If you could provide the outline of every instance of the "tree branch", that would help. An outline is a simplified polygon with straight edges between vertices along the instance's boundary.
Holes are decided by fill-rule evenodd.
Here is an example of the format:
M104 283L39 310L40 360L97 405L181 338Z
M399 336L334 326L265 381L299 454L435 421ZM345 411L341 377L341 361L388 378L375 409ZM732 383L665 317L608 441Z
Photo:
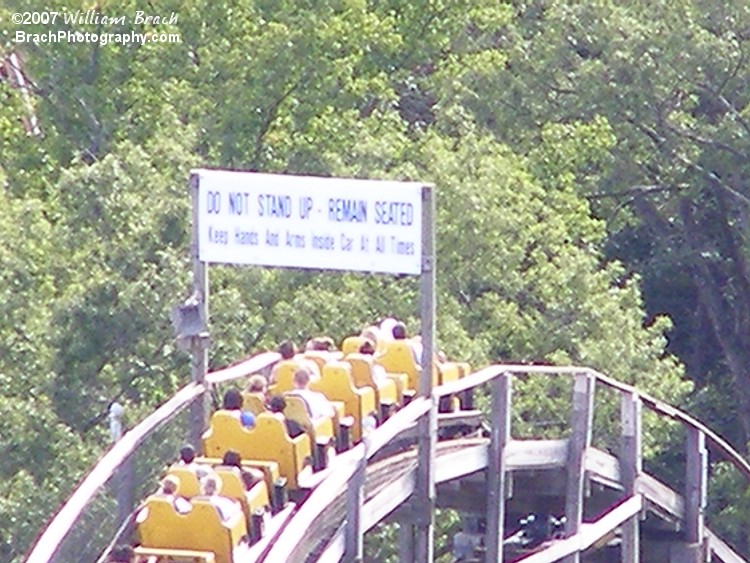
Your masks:
M255 169L259 165L260 155L263 148L263 141L275 119L278 111L283 102L293 93L306 77L308 73L302 73L298 80L292 84L289 88L282 93L280 97L273 102L268 108L266 113L266 117L262 123L255 140L255 148L253 156L253 163L250 169Z

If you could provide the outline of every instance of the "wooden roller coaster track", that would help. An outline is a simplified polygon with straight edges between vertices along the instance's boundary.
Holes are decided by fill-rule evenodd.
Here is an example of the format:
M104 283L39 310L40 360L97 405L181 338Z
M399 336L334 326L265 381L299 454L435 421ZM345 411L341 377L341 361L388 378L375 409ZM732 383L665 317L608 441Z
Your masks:
M529 562L575 561L618 531L620 560L631 562L654 560L643 552L641 522L647 514L655 515L676 530L668 561L709 561L740 562L746 560L711 531L705 522L708 453L729 463L750 483L750 464L719 436L687 414L632 387L588 368L515 365L493 365L454 382L434 388L430 397L417 397L351 450L339 455L303 504L292 514L286 514L284 524L266 534L258 543L235 555L235 561L355 561L361 559L364 534L392 514L402 514L408 523L423 517L412 503L419 478L418 445L425 437L419 420L432 416L436 428L442 415L437 413L440 399L484 386L489 388L491 401L487 436L446 439L436 444L431 487L480 476L487 525L484 540L486 561L503 561L509 481L527 472L557 471L566 519L565 538L548 542L543 549L518 560ZM116 472L149 434L202 396L208 386L236 379L267 368L279 359L275 353L264 353L209 375L205 385L193 383L186 386L117 442L88 474L38 538L27 557L29 563L53 562L56 550L76 522L90 499ZM573 379L573 396L569 438L553 440L523 440L510 437L513 379L530 375ZM682 425L686 437L684 490L677 492L643 471L641 455L641 415L642 407ZM615 391L620 401L620 444L618 457L592 446L594 390L598 387ZM609 506L595 518L585 517L586 500L593 484L609 491ZM406 536L401 560L410 560Z

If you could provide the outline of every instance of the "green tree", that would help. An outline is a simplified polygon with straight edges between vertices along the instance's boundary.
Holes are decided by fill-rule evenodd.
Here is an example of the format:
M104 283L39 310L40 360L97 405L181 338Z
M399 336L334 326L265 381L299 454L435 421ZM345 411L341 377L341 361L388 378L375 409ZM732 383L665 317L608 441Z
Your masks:
M642 266L648 289L678 281L700 298L703 326L710 327L721 351L702 383L712 383L719 367L741 353L743 294L744 212L731 204L743 188L744 114L742 34L747 16L739 5L666 7L644 0L634 5L583 7L556 0L542 3L438 2L421 5L395 0L370 4L356 0L317 3L237 1L171 3L101 3L102 14L178 11L175 26L119 26L98 31L179 32L182 43L11 45L11 27L1 23L5 45L21 53L44 135L26 136L19 116L25 111L18 92L0 84L9 103L0 105L0 265L1 293L0 316L0 408L19 429L19 447L2 437L9 454L0 469L13 489L3 507L16 512L25 500L53 506L105 442L99 419L112 398L124 400L136 419L188 379L185 355L174 350L168 312L189 287L187 176L194 164L264 171L432 181L438 188L438 334L441 348L476 365L499 360L580 363L597 368L678 404L689 390L674 359L664 352L669 321L657 313L645 318L638 277L608 256L622 256ZM326 332L340 340L381 316L396 315L417 329L417 281L380 276L218 267L211 269L211 365L217 367L290 336L298 341ZM529 430L564 403L553 388L529 386L517 420ZM0 532L22 546L43 519L42 511L28 511L24 519L2 525ZM714 387L693 397L693 405L726 405ZM42 408L51 417L42 430L18 414ZM23 9L64 8L63 3L34 1ZM631 228L637 218L642 227L623 239L607 234ZM743 389L743 372L732 370L734 389ZM67 468L54 476L49 468L54 458ZM656 455L660 434L653 434L649 452ZM33 443L41 431L51 444Z
M605 219L612 236L609 253L624 258L645 276L651 311L672 313L679 326L673 335L685 338L672 346L688 364L689 373L701 385L722 385L718 380L728 374L738 403L729 406L739 423L723 427L743 450L750 431L746 345L749 326L743 312L748 306L747 231L748 196L745 186L747 139L747 99L742 86L748 68L745 59L747 15L743 4L691 2L671 6L645 1L625 5L601 4L586 7L556 0L542 4L515 4L517 18L510 24L497 29L497 48L505 63L492 69L480 68L456 86L445 83L482 124L523 154L533 154L539 141L576 123L590 124L606 119L616 140L611 149L611 164L592 185L578 174L571 179L580 193L592 201L595 214Z

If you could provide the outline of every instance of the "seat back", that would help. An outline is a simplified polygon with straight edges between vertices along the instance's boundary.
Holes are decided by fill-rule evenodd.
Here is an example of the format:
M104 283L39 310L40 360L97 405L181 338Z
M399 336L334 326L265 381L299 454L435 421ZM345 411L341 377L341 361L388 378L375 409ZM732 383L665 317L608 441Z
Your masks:
M272 490L275 482L280 476L279 468L277 462L268 460L251 460L243 459L242 464L243 468L253 468L263 472L266 485L268 490ZM211 467L222 466L222 459L213 457L196 457L197 462Z
M304 434L293 439L288 436L282 415L269 412L261 413L256 419L255 427L251 429L243 428L235 417L223 415L220 410L212 415L210 428L203 435L204 450L207 456L221 458L228 449L236 450L243 459L251 459L277 461L280 474L288 480L290 488L297 488L297 475L309 461L311 450L309 437Z
M408 341L404 340L394 340L384 344L383 353L374 359L376 363L383 366L388 373L404 373L408 375L409 389L416 391L419 390L419 380L420 376L415 362L412 348ZM439 385L439 374L437 368L433 365L433 385Z
M239 452L242 457L246 456L236 445L243 449L242 445L250 439L253 429L243 428L239 420L233 415L225 411L220 410L213 413L210 420L208 429L203 435L204 453L209 457L223 458L226 451L230 449L234 449Z
M320 381L311 383L311 388L325 394L329 401L340 401L344 403L345 414L354 417L355 423L351 433L355 441L360 440L363 434L363 424L365 417L376 413L375 397L374 390L370 388L357 389L352 381L351 366L348 362L338 361L326 364Z
M302 357L309 362L313 362L317 366L320 373L322 374L323 367L329 362L341 359L342 353L337 351L327 352L329 351L308 350L310 351L305 351Z
M167 474L177 477L179 481L179 485L177 491L177 495L190 498L201 494L199 480L194 470L183 465L177 464L173 464L168 470Z
M397 383L393 380L389 378L382 378L381 382L376 380L374 370L377 367L383 370L382 366L377 366L373 356L359 353L352 353L347 356L346 360L351 366L352 381L356 387L360 388L365 387L369 387L375 390L376 394L376 399L378 403L393 405L400 402Z
M362 344L367 340L364 336L349 336L343 340L341 346L341 350L345 357L353 353L358 353Z
M216 466L214 469L216 473L222 480L222 485L221 494L240 502L246 517L250 519L254 510L261 507L270 509L270 498L265 480L260 481L254 485L250 490L246 490L240 471L237 467L227 466Z
M356 352L347 355L346 360L351 366L352 383L357 387L361 387L368 386L374 388L378 388L373 376L374 358L372 355L361 354Z
M221 479L222 484L220 494L229 498L239 501L241 504L245 502L245 488L239 468L232 466L219 465L214 467L214 471Z
M245 520L239 515L227 522L222 522L218 512L214 506L209 502L196 499L192 501L192 510L185 514L177 513L168 499L162 495L152 495L146 501L136 518L136 525L141 544L145 547L210 551L215 554L217 563L232 563L232 552L247 532Z
M308 433L313 443L318 438L329 438L333 440L335 436L334 424L332 419L321 419L314 422L311 418L309 408L305 400L301 397L293 394L293 392L285 395L286 407L283 414L289 419L293 420L300 424Z
M263 394L259 393L254 393L246 391L242 393L243 399L243 410L250 411L256 416L267 410L266 407Z
M441 384L459 380L462 376L462 367L459 363L453 362L446 362L439 364L438 368L439 368Z
M302 365L298 359L293 359L289 360L282 360L273 368L272 375L274 382L268 389L269 394L280 394L293 389L294 385L293 380L294 374Z

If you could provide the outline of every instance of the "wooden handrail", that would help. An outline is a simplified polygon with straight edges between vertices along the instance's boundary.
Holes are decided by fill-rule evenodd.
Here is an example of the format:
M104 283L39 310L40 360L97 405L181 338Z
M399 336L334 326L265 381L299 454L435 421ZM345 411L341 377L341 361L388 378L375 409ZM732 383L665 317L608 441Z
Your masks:
M410 402L407 406L397 412L365 439L367 460L370 459L402 432L408 426L417 422L421 416L425 415L430 410L431 406L430 400L423 397L417 397Z
M352 479L362 458L370 459L402 432L407 427L413 424L431 408L430 400L417 397L378 428L368 437L352 449L336 457L328 477L312 492L283 533L282 537L264 557L270 561L288 561L294 549L305 537L313 524L331 504Z
M652 411L670 418L683 424L694 428L705 434L706 439L723 458L733 464L748 481L750 481L750 463L743 457L725 440L705 425L689 415L670 405L636 389L635 387L622 383L600 373L590 370L600 382L609 387L625 393L631 393L638 396L644 405Z
M461 392L486 383L504 373L517 374L564 375L570 376L580 373L588 373L594 376L597 381L608 387L623 393L632 394L640 398L644 406L656 413L667 417L703 432L707 440L722 457L734 465L749 482L750 480L750 462L744 458L725 440L706 426L689 415L670 405L628 384L623 383L590 368L571 366L560 367L511 364L497 364L487 367L464 378L447 384L435 387L433 391L433 396L440 397Z
M205 391L205 386L191 383L181 389L169 400L127 433L107 451L92 470L80 482L69 498L38 537L27 557L26 563L47 563L53 556L58 547L65 538L88 502L114 474L118 468L134 451L143 441L150 432L177 414L193 400Z
M275 352L262 352L258 354L219 370L207 374L206 379L207 383L212 384L218 384L250 375L268 368L280 360L280 355Z
M202 384L190 383L181 389L171 398L129 431L104 454L90 472L84 476L67 500L39 535L28 552L26 563L46 563L53 557L55 552L67 535L87 504L115 473L125 460L129 457L151 432L169 420L207 390ZM208 374L206 378L207 383L214 384L241 377L268 368L279 360L279 354L269 352L259 354L228 367Z

